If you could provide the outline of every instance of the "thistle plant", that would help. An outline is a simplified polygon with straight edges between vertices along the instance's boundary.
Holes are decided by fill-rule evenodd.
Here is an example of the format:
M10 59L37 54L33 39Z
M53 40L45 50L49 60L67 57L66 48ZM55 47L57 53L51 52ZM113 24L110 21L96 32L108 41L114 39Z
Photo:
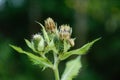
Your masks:
M40 35L40 33L33 35L32 39L30 41L26 39L25 40L25 41L27 45L32 51L32 52L25 51L21 48L13 45L10 45L13 49L20 53L26 54L35 65L37 65L45 70L47 68L49 68L53 70L55 78L55 80L73 80L73 78L77 76L82 66L80 58L81 58L81 55L83 55L87 53L87 52L94 43L100 39L100 38L94 40L82 46L81 48L73 50L70 51L70 48L75 46L75 41L74 43L75 38L71 38L72 30L72 28L68 25L61 25L58 29L56 24L52 18L48 18L45 20L45 24L43 25L40 23L36 21L42 28L42 32ZM60 77L59 72L59 71L58 67L60 62L73 55L79 55L76 58L67 62L66 65L65 69L62 75ZM50 60L46 55L49 54L53 54L53 60Z

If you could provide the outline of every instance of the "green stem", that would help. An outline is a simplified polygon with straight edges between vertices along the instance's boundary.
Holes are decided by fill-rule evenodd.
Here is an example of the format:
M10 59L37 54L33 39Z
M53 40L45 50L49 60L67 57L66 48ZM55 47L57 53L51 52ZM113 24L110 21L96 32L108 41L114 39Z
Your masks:
M60 80L58 67L59 61L57 57L57 54L54 54L54 65L53 69L55 77L55 80Z
M60 80L59 76L59 72L57 66L54 70L55 80Z

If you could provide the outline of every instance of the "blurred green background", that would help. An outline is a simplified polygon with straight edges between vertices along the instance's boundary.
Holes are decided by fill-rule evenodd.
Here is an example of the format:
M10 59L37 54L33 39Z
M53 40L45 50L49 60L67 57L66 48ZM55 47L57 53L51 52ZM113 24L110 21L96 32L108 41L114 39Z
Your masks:
M72 49L75 49L81 47L82 45L99 37L103 38L93 46L90 50L87 55L82 56L82 59L83 67L80 72L78 76L73 80L119 80L120 78L120 0L0 0L0 80L54 80L53 73L52 71L48 69L44 71L37 66L32 65L27 56L19 54L8 46L10 44L14 44L22 47L27 50L28 49L25 44L24 39L24 38L31 39L32 35L41 31L41 27L37 24L36 25L35 21L38 21L44 24L44 20L48 17L52 18L56 21L58 26L62 24L69 24L73 28L73 32L72 37L76 37L76 42L75 40L76 46ZM60 74L61 74L67 60L65 60L59 65L63 65L59 67L61 70Z

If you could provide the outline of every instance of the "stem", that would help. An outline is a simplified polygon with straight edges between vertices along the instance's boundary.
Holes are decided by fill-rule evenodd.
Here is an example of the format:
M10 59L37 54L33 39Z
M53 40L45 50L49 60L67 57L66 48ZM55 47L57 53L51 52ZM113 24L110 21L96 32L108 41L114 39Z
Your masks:
M59 72L57 66L54 70L55 80L60 80L59 77Z
M54 54L54 65L53 69L55 77L55 80L60 80L58 67L59 61L57 55L58 54Z

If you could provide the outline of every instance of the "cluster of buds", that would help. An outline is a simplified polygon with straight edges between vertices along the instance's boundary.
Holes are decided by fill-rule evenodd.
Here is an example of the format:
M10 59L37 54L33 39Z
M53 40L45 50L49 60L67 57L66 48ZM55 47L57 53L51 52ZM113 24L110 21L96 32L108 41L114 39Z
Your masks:
M72 30L72 28L68 25L61 25L59 29L60 30L58 30L56 25L53 19L51 18L47 18L45 21L45 30L48 35L48 37L50 40L54 40L56 42L54 38L56 38L57 37L59 41L58 40L57 44L54 45L59 46L61 46L61 42L59 45L60 40L61 41L63 41L64 42L64 40L67 44L65 45L70 45L70 47L73 47L74 45L74 39L71 38ZM48 46L49 44L48 43L50 42L46 42L45 39L44 40L45 36L41 37L43 36L39 34L35 34L33 37L33 40L34 46L37 51L41 51L44 50L45 46L45 43L47 43ZM51 37L51 34L55 36L53 37ZM62 44L63 45L65 43L62 43Z
M94 43L100 39L101 38L96 39L93 41L86 44L82 47L78 49L69 51L68 50L75 45L74 40L76 39L71 38L72 30L72 28L68 25L61 25L58 30L56 23L55 25L55 23L53 19L49 18L46 20L45 21L45 25L40 24L42 23L37 22L42 28L42 34L37 34L33 35L32 40L32 41L25 39L25 41L27 45L33 52L31 53L32 52L25 51L21 48L13 45L10 45L11 47L20 53L22 53L26 54L30 58L33 63L43 68L43 71L46 68L51 68L53 71L55 75L55 80L71 80L78 74L78 72L82 66L80 60L80 56L86 54L86 53ZM67 62L65 69L62 75L61 74L61 79L60 79L59 75L59 71L58 66L60 62L61 61L66 59L72 55L76 55L75 54L79 56L75 59ZM53 59L50 59L49 55L46 55L46 53L52 53L53 55ZM33 54L34 51L35 54ZM72 75L71 73L72 71ZM76 69L73 69L74 68Z
M71 38L72 28L71 29L69 25L61 25L60 28L59 32L59 36L61 40L67 40L69 42L71 46L74 46L74 39Z

